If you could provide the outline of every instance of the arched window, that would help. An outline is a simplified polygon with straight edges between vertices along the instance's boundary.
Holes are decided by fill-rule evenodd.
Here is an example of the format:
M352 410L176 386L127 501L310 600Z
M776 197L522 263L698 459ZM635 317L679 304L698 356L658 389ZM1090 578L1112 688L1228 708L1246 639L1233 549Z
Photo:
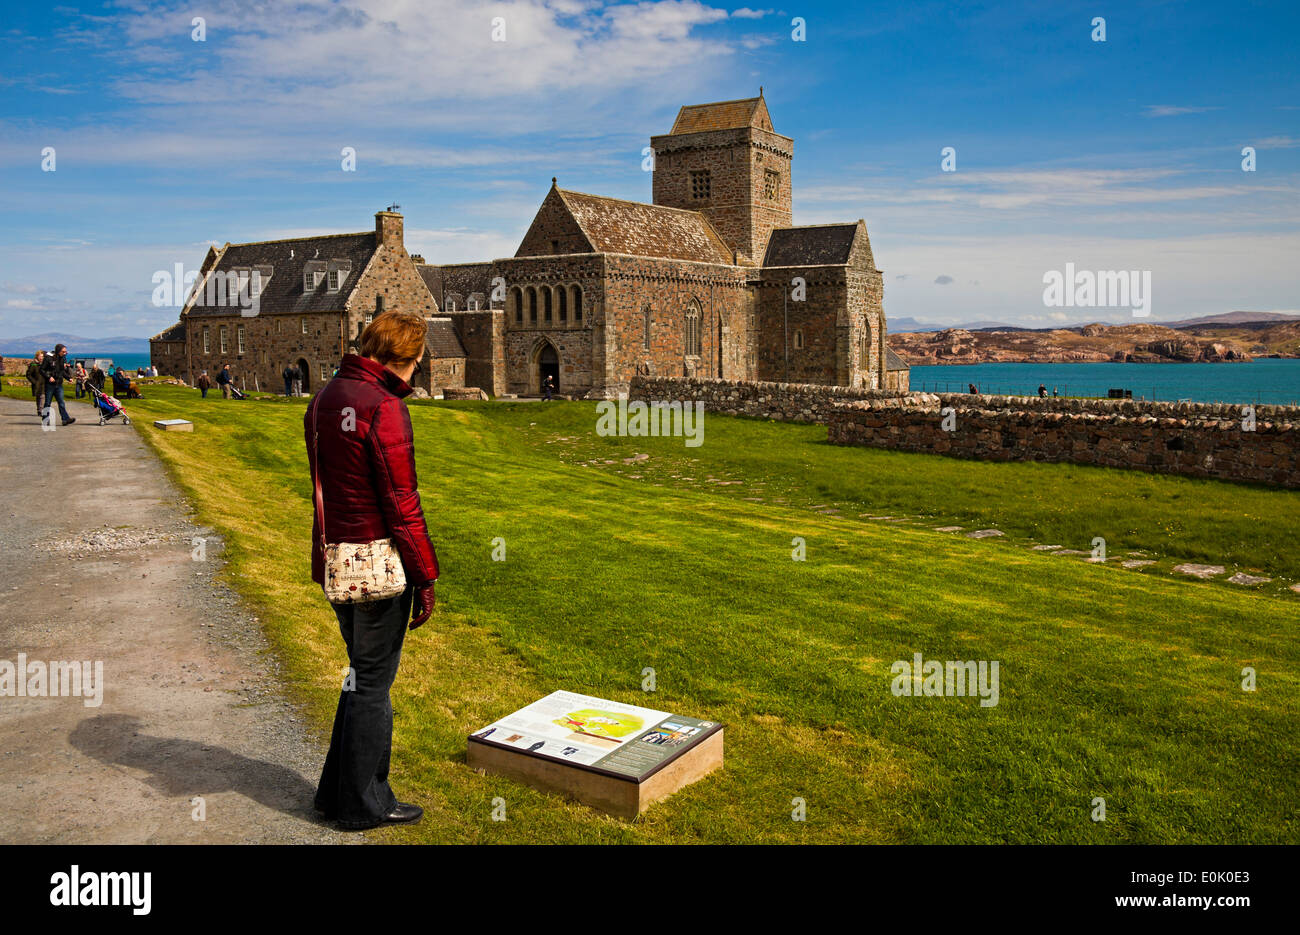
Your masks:
M685 319L685 356L700 356L701 350L700 310L697 303L692 301L686 312Z
M860 369L867 372L871 366L872 329L870 319L864 319L862 331L860 365Z
M553 303L551 287L541 287L544 309L544 322L549 325L552 321L552 309Z
M582 302L582 292L581 287L577 285L571 286L572 294L572 298L573 316L575 323L581 323L583 319Z
M512 287L508 294L509 301L513 308L514 314L514 319L517 324L522 324L523 320L523 303L521 290L517 287Z
M529 309L529 323L536 326L537 320L537 295L534 287L530 286L527 289L527 293Z
M801 329L797 329L794 334L793 339L793 345L794 349L804 349L804 337Z
M651 346L652 316L652 309L650 305L646 304L643 309L643 343L644 349L648 351Z
M568 289L564 286L558 286L558 316L559 322L563 325L567 325L568 317Z

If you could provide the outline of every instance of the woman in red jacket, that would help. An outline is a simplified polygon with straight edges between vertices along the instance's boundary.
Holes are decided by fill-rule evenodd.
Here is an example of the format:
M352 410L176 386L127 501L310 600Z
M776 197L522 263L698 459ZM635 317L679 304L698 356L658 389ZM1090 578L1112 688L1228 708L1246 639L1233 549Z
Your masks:
M320 500L313 526L312 579L323 586L325 562L322 543L363 543L390 537L401 559L408 587L398 596L370 602L333 605L347 649L351 670L339 698L330 747L315 798L315 808L345 830L360 830L391 822L417 821L423 812L419 806L398 802L388 783L392 730L391 691L409 618L412 631L432 615L438 566L421 507L415 464L412 426L402 398L411 393L410 382L423 356L427 323L418 314L391 312L376 317L361 336L360 355L346 355L337 375L323 387L309 405L303 422L313 484L319 483Z

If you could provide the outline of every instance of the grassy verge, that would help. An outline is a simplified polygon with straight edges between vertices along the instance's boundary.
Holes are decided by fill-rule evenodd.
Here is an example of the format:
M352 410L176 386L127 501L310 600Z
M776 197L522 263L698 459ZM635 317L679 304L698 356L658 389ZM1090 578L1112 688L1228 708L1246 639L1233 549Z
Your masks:
M1123 547L1237 562L1283 574L1297 571L1295 494L1258 488L1056 465L984 464L824 445L825 429L708 416L705 446L686 450L679 439L598 439L591 404L412 404L425 508L444 570L437 616L409 637L395 691L395 788L429 809L421 825L379 833L393 841L1295 842L1298 667L1295 596L1147 575L1034 553L1009 542L973 541L916 526L866 522L851 511L919 515L1087 548L1093 535ZM203 517L227 537L228 575L262 619L323 739L345 658L332 613L309 577L310 510L300 400L232 402L162 386L129 406L134 419ZM465 734L549 691L561 687L726 722L727 767L629 824L465 768ZM891 694L890 664L918 652L933 660L999 660L1002 692L996 708L969 698L906 698ZM149 419L190 417L194 433L156 433ZM656 668L659 691L648 698L638 689L644 666ZM506 798L508 821L491 821L492 797ZM1241 669L1257 670L1259 690L1241 691ZM790 821L794 797L807 801L807 822ZM807 561L790 561L794 536L807 542ZM1106 822L1089 818L1097 795L1106 798ZM490 560L496 537L506 540L507 561Z

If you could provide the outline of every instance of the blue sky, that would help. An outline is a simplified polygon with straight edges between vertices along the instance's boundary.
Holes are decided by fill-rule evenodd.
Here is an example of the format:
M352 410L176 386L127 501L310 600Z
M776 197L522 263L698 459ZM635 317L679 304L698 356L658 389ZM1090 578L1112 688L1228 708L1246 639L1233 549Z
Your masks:
M419 0L261 3L200 0L187 4L124 3L5 7L0 50L0 336L56 330L92 336L153 334L175 320L177 310L152 305L153 272L199 265L208 243L370 229L375 211L397 201L406 217L407 247L436 263L511 256L555 175L563 188L650 201L641 152L652 134L668 132L679 105L751 96L763 85L775 129L794 138L794 222L867 221L878 266L884 270L886 316L944 323L990 319L1038 327L1086 320L1133 321L1127 309L1047 309L1042 301L1044 272L1065 268L1152 270L1152 322L1241 309L1300 311L1300 14L1295 3L1107 2L808 4L741 7L682 0L601 5L572 0L474 4ZM956 150L956 172L941 172L941 149ZM341 171L342 148L356 149L356 172ZM1241 171L1244 146L1256 149L1256 172ZM1093 41L1093 18L1105 17L1106 42ZM41 171L44 148L55 148L55 172ZM505 41L492 41L493 17L504 18ZM195 16L205 20L206 41L193 41ZM794 18L805 21L805 41L792 38Z

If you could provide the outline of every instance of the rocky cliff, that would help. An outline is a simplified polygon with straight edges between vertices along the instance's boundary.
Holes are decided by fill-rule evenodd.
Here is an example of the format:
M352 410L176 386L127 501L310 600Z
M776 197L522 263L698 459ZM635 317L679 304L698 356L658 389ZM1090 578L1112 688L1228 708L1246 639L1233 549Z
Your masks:
M994 362L1222 362L1248 361L1258 356L1300 357L1300 321L1251 325L1218 325L1179 329L1153 324L1107 325L1098 323L1075 328L1040 331L973 331L954 329L929 333L902 333L888 335L889 346L910 365L959 364Z

